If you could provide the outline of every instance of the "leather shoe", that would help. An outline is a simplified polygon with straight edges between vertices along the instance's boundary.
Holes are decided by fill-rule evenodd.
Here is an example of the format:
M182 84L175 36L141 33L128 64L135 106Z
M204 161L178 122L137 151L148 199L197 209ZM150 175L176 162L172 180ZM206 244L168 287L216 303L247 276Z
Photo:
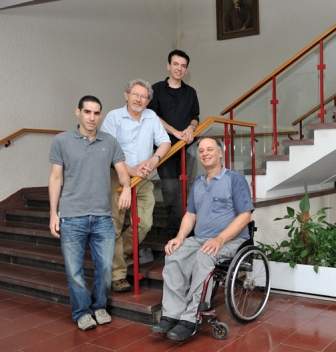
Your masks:
M112 290L115 292L126 292L131 291L131 286L127 280L125 279L119 279L121 280L112 281Z
M168 331L167 336L170 340L177 341L181 342L186 340L192 336L196 333L196 324L188 321L182 320L180 320L176 326L170 330Z
M152 326L152 331L155 333L165 334L174 327L176 326L179 321L179 320L172 318L164 316L162 316L159 323L155 325Z

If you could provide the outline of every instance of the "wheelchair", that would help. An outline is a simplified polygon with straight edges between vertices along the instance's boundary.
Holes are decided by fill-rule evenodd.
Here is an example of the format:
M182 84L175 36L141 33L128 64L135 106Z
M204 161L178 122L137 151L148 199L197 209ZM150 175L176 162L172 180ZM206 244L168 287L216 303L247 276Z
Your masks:
M204 283L197 315L196 328L195 333L205 319L211 325L213 337L217 339L225 339L229 333L229 328L227 324L218 320L216 314L215 308L213 308L214 297L220 288L224 288L225 300L226 309L235 320L241 323L248 323L253 321L259 317L263 312L266 306L269 297L270 289L270 273L268 261L264 253L254 245L254 233L257 229L253 220L248 225L250 239L244 242L238 249L234 257L217 263L214 269L208 276ZM210 304L206 302L207 293L212 285Z

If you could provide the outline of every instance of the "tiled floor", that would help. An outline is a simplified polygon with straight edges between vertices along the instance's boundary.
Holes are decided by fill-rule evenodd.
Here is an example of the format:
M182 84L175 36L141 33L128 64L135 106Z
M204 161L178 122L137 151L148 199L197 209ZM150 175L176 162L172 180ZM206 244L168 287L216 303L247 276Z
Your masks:
M222 341L212 338L208 327L204 326L197 336L183 344L173 343L161 337L153 336L149 326L114 317L111 324L86 332L79 331L71 321L69 307L0 290L0 352L7 352L57 352L67 351L72 352L133 352L187 351L192 352L235 352L239 351L248 352L311 352L315 351L336 352L336 304L332 302L272 294L265 314L256 322L245 325L240 325L227 317L223 307L220 311L221 319L226 320L230 327L230 334L228 339Z

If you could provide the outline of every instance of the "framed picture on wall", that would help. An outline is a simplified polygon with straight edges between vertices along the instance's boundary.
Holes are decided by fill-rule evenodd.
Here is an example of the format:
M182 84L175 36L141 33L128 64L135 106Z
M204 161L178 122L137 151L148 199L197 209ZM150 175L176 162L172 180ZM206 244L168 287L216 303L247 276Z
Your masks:
M217 33L217 40L222 40L260 34L259 33L259 4L258 0L216 0Z

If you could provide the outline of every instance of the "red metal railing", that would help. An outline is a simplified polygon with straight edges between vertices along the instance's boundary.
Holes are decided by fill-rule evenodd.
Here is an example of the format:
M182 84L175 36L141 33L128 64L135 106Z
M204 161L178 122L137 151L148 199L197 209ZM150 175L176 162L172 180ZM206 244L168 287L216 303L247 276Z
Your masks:
M324 73L326 66L324 60L324 46L325 40L332 36L336 31L336 26L333 26L296 54L290 59L280 66L269 75L224 109L221 113L221 115L230 114L230 119L233 119L233 110L235 109L258 92L269 83L271 82L272 86L272 99L270 102L272 106L273 133L272 150L273 155L278 154L278 131L277 126L278 122L277 113L277 104L279 104L277 97L277 80L278 76L298 62L303 57L309 53L317 47L319 47L319 63L317 67L319 78L319 94L320 98L319 111L318 115L321 123L325 123L325 117L326 111L325 111L324 88L325 84ZM300 138L303 138L302 123L300 123Z

